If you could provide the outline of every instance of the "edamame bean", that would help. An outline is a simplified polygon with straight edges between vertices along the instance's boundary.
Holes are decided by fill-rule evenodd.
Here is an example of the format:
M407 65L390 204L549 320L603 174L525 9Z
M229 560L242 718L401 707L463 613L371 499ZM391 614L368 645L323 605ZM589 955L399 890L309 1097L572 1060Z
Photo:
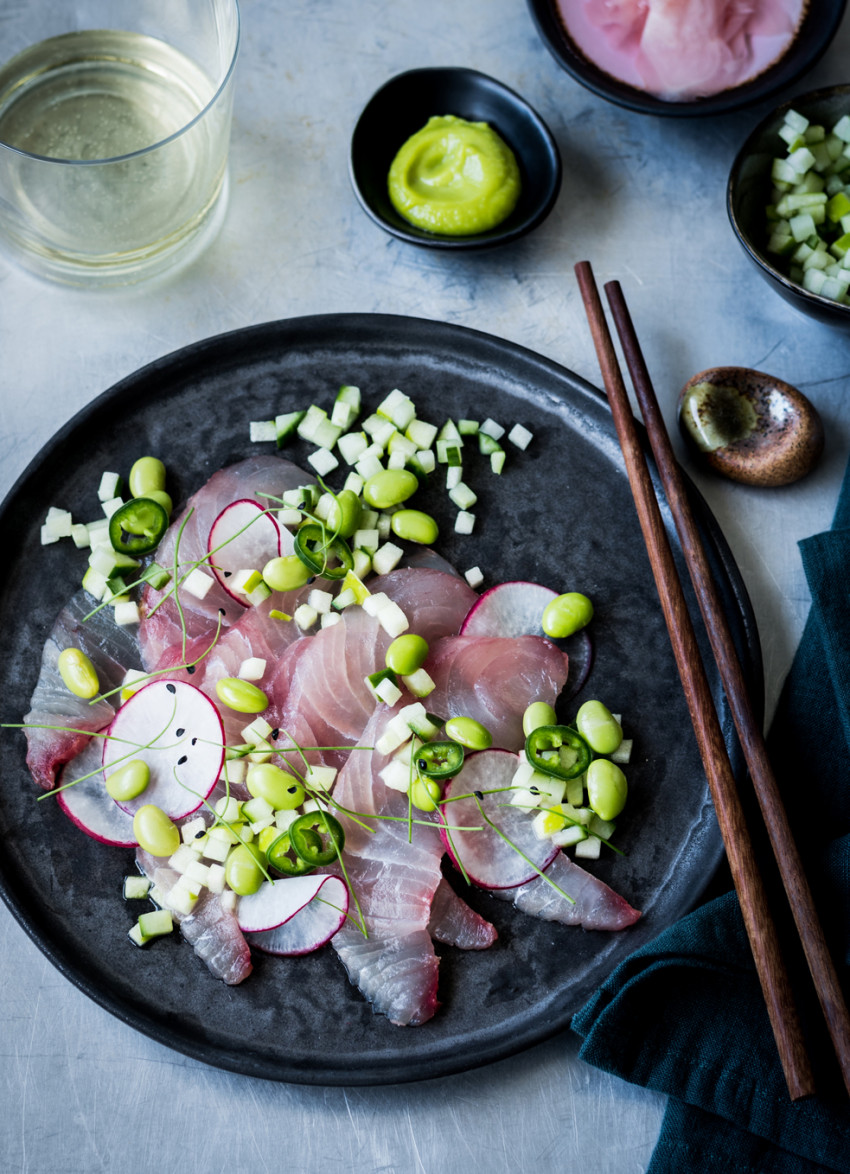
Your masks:
M247 773L246 782L247 788L252 796L265 799L275 810L289 810L299 807L305 798L305 790L295 777L271 762L251 765Z
M410 793L412 805L421 811L430 812L435 810L440 796L440 786L436 781L427 779L415 779L412 784Z
M553 638L561 638L569 636L587 625L593 617L594 611L592 603L585 595L578 593L566 593L557 597L548 604L543 612L542 625L544 633Z
M253 845L239 844L233 848L229 854L225 863L225 879L228 886L238 895L248 895L257 891L260 887L264 878L259 862L259 849Z
M385 656L386 666L401 676L409 675L417 671L423 664L427 657L429 650L429 645L421 636L410 633L399 636L393 640L387 649Z
M150 768L144 760L139 759L130 761L109 775L104 782L108 794L115 800L119 802L132 800L140 795L147 787L150 781Z
M429 515L421 511L410 509L403 509L393 514L391 520L391 529L395 535L405 540L424 545L432 545L437 539L439 531L437 522Z
M447 737L468 749L475 751L486 750L492 745L492 735L483 724L468 716L454 716L445 723L445 732Z
M312 576L311 570L295 555L272 558L265 566L262 573L263 579L272 590L281 592L295 590L305 585Z
M607 759L601 758L591 762L586 775L586 782L589 805L600 818L607 821L615 818L624 808L627 796L627 780L619 766Z
M180 845L180 833L177 827L167 814L155 804L146 804L139 808L133 818L133 833L142 849L157 857L170 857Z
M343 489L331 502L326 520L328 527L340 537L347 539L353 536L358 528L362 509L360 498L351 490Z
M133 497L146 497L151 495L151 491L164 491L166 480L166 470L162 461L155 457L147 456L138 459L133 465L130 472L128 481L130 492Z
M222 678L216 684L216 692L220 701L229 708L241 713L251 713L255 714L263 712L267 709L269 703L266 694L256 686L249 682L238 678Z
M523 716L523 733L527 736L536 729L543 726L553 726L558 724L554 708L547 703L538 701L530 704L526 709Z
M169 518L170 518L173 511L173 502L171 497L165 490L149 490L144 496L162 506Z
M621 727L608 708L599 700L589 700L579 708L576 719L577 728L594 751L599 754L609 755L618 749L622 741L623 735Z
M57 665L63 682L70 692L81 699L91 699L97 695L100 687L97 673L89 657L80 649L73 647L64 648L59 654Z
M415 492L419 484L415 475L408 470L387 469L376 473L365 482L362 492L363 499L373 508L381 510L403 503Z

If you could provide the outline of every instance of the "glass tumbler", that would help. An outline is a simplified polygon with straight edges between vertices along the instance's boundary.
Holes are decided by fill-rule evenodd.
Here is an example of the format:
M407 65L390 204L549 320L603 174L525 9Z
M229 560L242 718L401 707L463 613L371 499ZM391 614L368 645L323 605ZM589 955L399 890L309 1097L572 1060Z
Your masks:
M114 285L134 282L194 257L219 228L227 202L227 162L232 114L233 85L240 30L238 0L40 0L32 5L0 0L0 244L8 256L42 276L77 285Z

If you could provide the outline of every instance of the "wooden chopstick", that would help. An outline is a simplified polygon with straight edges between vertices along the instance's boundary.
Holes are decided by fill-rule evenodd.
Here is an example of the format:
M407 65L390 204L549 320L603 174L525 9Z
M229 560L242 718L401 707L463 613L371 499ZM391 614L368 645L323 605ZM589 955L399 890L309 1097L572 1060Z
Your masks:
M582 261L575 268L640 523L668 631L719 824L790 1097L793 1101L814 1093L814 1082L801 1028L762 881L755 862L752 844L693 628L638 435L622 376L589 262Z
M828 949L817 910L768 755L760 723L756 719L730 629L688 501L684 481L671 444L625 299L618 281L604 286L664 490L668 501L714 655L784 887L846 1087L850 1093L850 1017L833 960Z

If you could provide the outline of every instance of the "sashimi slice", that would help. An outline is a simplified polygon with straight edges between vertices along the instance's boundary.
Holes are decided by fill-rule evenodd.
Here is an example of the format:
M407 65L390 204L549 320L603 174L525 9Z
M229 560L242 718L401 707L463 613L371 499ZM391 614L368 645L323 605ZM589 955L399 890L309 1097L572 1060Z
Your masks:
M503 900L511 901L520 911L540 919L595 930L619 931L635 923L642 916L627 901L603 882L587 872L559 851L544 875L574 900L574 904L566 900L547 881L539 877L516 889L494 891L493 895Z
M342 808L358 814L357 820L335 810L346 831L345 865L352 896L351 919L346 921L331 942L351 980L371 1003L395 1025L416 1025L426 1022L437 1010L438 961L429 932L431 903L441 879L440 862L443 851L436 828L415 823L408 828L408 796L387 788L379 775L388 759L375 751L352 751L335 787L334 800ZM378 708L361 736L363 745L374 745L397 709ZM365 937L356 921L362 915L367 933ZM386 817L369 819L370 814Z
M425 667L437 686L427 699L429 711L446 718L458 715L470 716L484 724L492 734L494 747L517 751L524 743L522 716L528 705L535 701L544 701L553 706L565 684L567 673L564 655L549 641L538 636L490 637L455 636L440 640L433 646Z
M265 506L253 500L243 499L226 506L212 524L208 538L209 566L221 586L229 596L245 607L250 606L247 598L232 589L228 582L236 572L247 569L261 571L267 562L281 554L283 537L278 523ZM292 539L288 532L287 553L291 553Z
M430 643L442 637L458 633L464 620L478 597L463 579L439 569L419 568L401 568L367 582L371 592L383 592L405 612L410 622L410 629Z
M250 949L239 927L234 913L223 908L218 896L203 888L193 911L188 915L172 909L172 916L179 923L182 935L193 947L195 953L206 965L212 975L230 985L238 984L250 975L252 968ZM164 905L168 908L168 894L181 875L154 856L138 848L135 857L141 869L152 881L162 895Z
M432 902L428 930L433 939L463 950L479 950L489 948L498 937L496 928L468 905L452 888L444 877L439 883Z
M133 830L133 817L119 807L106 791L102 767L102 747L99 739L92 739L82 752L64 767L60 780L63 788L56 795L56 800L63 811L80 829L92 838L107 844L122 846L135 846L137 842Z
M551 840L539 840L534 832L532 818L525 809L511 805L511 784L518 765L517 755L501 750L487 750L468 756L460 773L452 779L444 793L444 802L439 808L441 838L452 861L475 884L484 889L505 889L522 885L545 870L560 850Z
M186 682L158 679L145 685L121 707L110 726L103 744L103 770L106 777L124 762L137 759L146 762L150 770L150 783L138 798L119 803L123 810L133 815L142 805L155 803L173 819L182 818L198 809L218 782L224 760L224 730L218 710L204 693Z
M275 881L275 888L285 887L300 879L314 879L318 882L310 899L299 907L297 911L276 927L263 931L248 933L249 944L267 953L290 956L301 955L317 950L331 940L345 922L349 906L348 887L337 876L327 875L313 878L293 878ZM240 912L240 923L245 921Z
M103 608L86 621L85 616L96 607L96 602L85 590L76 594L60 612L43 649L40 673L24 722L30 727L25 730L28 745L27 763L36 782L47 790L54 785L58 769L79 754L89 741L90 733L109 725L115 709L110 701L100 698L92 702L77 697L68 690L61 678L58 667L59 653L67 647L80 648L90 659L95 667L102 692L108 692L120 684L128 668L136 668L140 662L138 643L133 632L115 624L113 608Z

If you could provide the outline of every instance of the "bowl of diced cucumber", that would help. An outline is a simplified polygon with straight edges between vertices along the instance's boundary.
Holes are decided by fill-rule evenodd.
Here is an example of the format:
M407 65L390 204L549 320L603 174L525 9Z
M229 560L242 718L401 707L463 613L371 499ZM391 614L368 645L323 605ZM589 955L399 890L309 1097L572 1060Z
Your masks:
M733 230L748 256L776 291L799 310L824 321L850 323L850 85L841 85L799 95L780 106L756 127L739 152L732 167L727 192L727 209Z

